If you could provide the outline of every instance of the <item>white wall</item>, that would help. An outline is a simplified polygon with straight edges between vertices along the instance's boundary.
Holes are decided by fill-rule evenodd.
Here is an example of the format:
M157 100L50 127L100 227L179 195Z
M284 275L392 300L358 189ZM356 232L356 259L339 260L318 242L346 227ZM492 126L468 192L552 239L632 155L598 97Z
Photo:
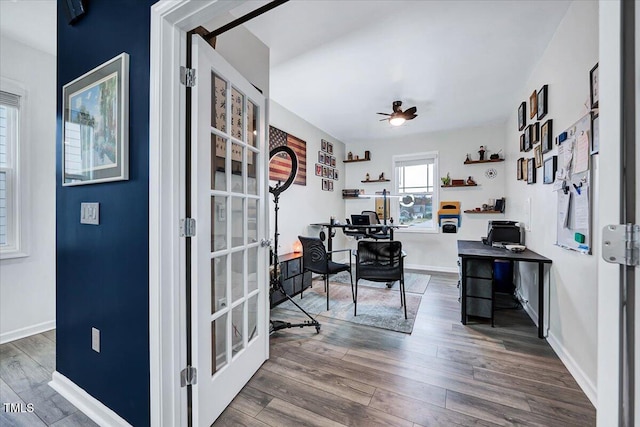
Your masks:
M308 226L312 223L329 222L331 215L340 221L344 211L344 201L342 197L342 188L344 188L345 166L342 160L346 158L344 144L273 101L270 101L269 121L271 125L307 142L307 186L293 184L280 196L279 225L279 254L292 252L292 245L297 239L298 235L309 236L317 236L321 228ZM334 182L334 191L322 191L322 177L315 176L315 166L321 146L321 138L333 143L336 160L336 168L339 172L339 180ZM345 248L346 240L341 231L337 231L334 239L333 250ZM270 204L271 231L273 235L273 211L274 205L271 199ZM335 258L341 260L342 256Z
M502 149L504 144L504 125L492 125L489 126L426 134L405 136L387 140L377 141L373 144L352 143L347 145L347 150L362 158L366 149L371 152L371 162L346 163L346 188L364 189L366 193L373 193L384 188L393 192L393 182L383 183L361 183L367 173L375 180L383 171L386 178L393 179L392 156L396 155L435 151L439 152L439 176L436 183L440 201L461 201L461 210L472 209L488 202L488 199L495 199L505 195L504 182L506 176L504 162L466 165L463 163L468 152L472 159L478 159L478 149L483 144L487 150L486 157ZM461 220L461 226L456 234L428 233L403 233L397 230L394 237L403 242L403 248L407 253L406 265L411 268L416 268L456 272L457 250L456 241L460 239L478 240L486 235L488 219L504 220L509 218L499 214L462 214ZM478 187L441 189L440 177L445 176L448 171L452 179L467 179L470 175L478 183ZM373 210L375 203L374 199L345 200L345 216L365 210ZM497 176L492 179L486 178L485 173L490 168L496 168ZM434 219L436 219L437 208L434 207ZM508 197L506 202L509 207L510 201Z
M513 100L513 111L507 123L506 138L507 175L506 186L508 216L519 219L528 217L526 199L531 198L531 231L526 233L526 243L529 248L553 260L550 272L549 320L550 328L548 340L589 397L594 403L597 367L597 261L599 257L598 220L596 214L593 222L592 241L593 255L585 255L556 247L556 231L557 194L552 192L551 185L542 184L542 168L537 170L537 184L531 185L516 180L516 160L520 157L533 158L533 152L519 153L519 134L517 127L517 110L521 101L528 101L531 91L540 89L544 84L548 85L548 114L542 121L553 118L553 137L558 135L588 112L585 104L589 98L589 71L598 61L598 2L573 2L569 8L553 38L519 94ZM537 281L536 266L523 264L520 269L521 293L529 302L525 309L537 320ZM595 155L593 188L598 188L600 172ZM558 153L555 147L553 151L544 155L545 159ZM606 148L606 143L602 137L601 150ZM596 193L593 202L596 207L598 202ZM527 114L527 124L532 123Z
M8 341L50 329L55 327L55 152L56 62L55 56L32 48L2 35L0 46L0 75L25 87L27 107L21 118L28 121L27 132L20 142L29 154L28 161L28 180L25 190L29 198L30 209L21 216L29 232L27 246L28 257L0 260L0 343Z

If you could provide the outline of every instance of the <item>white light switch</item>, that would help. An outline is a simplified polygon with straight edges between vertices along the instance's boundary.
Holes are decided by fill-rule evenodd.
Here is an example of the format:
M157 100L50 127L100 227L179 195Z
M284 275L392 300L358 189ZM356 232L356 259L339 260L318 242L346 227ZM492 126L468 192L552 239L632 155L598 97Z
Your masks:
M81 203L81 218L80 222L83 224L99 225L99 203Z
M92 328L92 350L96 351L96 352L100 353L100 332L97 328Z

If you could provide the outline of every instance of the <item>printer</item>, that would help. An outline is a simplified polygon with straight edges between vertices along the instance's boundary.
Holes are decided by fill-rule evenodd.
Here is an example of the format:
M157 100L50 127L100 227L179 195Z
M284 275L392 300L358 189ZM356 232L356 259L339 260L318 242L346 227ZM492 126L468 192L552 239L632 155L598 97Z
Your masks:
M509 244L524 245L524 231L522 225L515 221L503 221L494 220L488 222L488 228L487 237L483 241L484 244L500 247Z

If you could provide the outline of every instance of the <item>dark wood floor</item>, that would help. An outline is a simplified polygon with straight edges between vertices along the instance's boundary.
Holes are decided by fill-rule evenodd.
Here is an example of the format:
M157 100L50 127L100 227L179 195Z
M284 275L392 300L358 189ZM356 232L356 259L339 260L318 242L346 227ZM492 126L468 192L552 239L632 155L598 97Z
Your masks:
M506 310L497 312L495 329L482 320L473 325L461 326L456 275L434 273L423 297L413 332L408 335L321 317L322 331L316 335L313 328L283 330L272 336L270 357L216 422L215 426L480 426L507 425L566 426L595 426L595 409L546 341L536 338L537 329L523 310ZM275 308L271 317L295 320L290 313Z

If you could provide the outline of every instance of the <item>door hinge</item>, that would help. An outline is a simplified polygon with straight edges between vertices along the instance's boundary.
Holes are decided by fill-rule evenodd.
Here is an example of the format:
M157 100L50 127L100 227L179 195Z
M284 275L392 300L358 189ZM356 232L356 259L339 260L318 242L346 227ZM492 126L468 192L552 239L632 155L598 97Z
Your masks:
M610 263L615 263L630 266L635 266L639 265L640 253L640 225L636 224L628 224L624 225L609 225L604 227L602 237L602 256L604 260Z
M180 237L194 237L196 234L196 220L192 218L186 218L180 220Z
M180 70L180 82L187 87L194 87L196 84L196 70L191 68L187 68L181 65Z
M192 366L188 366L180 372L180 376L181 388L189 385L193 385L197 384L197 369Z

